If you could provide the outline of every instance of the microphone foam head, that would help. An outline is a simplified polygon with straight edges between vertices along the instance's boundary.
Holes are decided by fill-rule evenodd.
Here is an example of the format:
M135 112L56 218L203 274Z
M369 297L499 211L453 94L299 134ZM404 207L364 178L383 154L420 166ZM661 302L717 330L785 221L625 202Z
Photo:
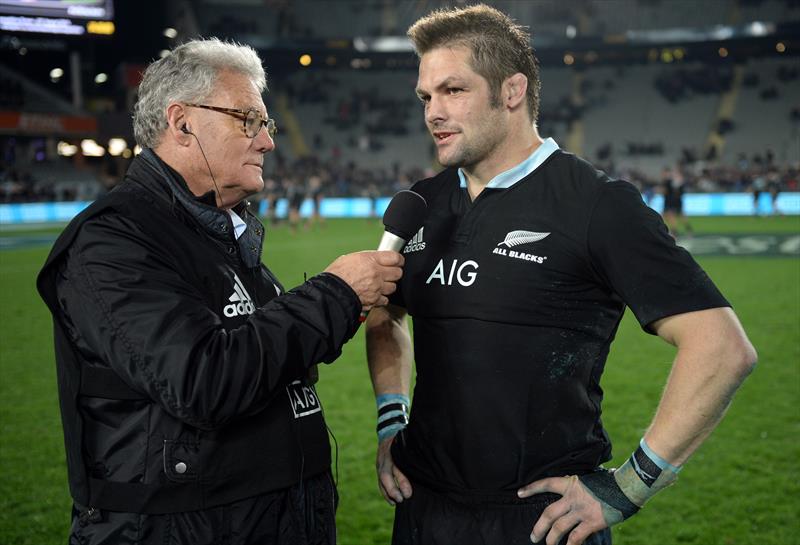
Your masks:
M422 226L427 213L427 204L424 198L419 194L410 190L401 190L392 198L383 216L383 222L385 230L405 240L410 240Z

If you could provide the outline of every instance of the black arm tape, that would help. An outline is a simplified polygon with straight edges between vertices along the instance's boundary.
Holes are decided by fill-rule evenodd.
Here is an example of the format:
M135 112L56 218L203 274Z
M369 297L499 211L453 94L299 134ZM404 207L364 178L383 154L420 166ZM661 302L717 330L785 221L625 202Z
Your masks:
M380 417L389 412L394 411L401 411L406 414L408 413L408 407L403 403L398 402L396 403L391 403L384 405L378 409L378 416Z
M620 488L615 479L612 472L604 469L601 469L591 473L579 476L579 480L596 496L600 501L604 502L621 513L624 520L636 514L640 508L631 501L623 492Z
M382 421L378 423L377 428L377 432L385 428L394 424L401 424L404 426L408 424L408 417L405 415L400 415Z

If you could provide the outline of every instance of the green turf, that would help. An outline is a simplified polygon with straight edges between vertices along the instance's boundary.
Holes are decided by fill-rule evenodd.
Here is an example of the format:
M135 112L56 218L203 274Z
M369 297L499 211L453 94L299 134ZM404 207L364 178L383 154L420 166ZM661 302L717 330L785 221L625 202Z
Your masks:
M800 456L800 258L769 259L726 257L701 259L703 265L734 306L759 353L759 365L738 394L725 420L687 465L676 485L657 496L640 514L614 529L615 545L788 545L800 542L800 488L795 467ZM47 247L0 251L0 457L0 545L65 543L69 524L69 501L56 391L49 315L33 289L35 276L47 253ZM374 403L364 357L363 336L360 331L337 362L322 369L319 389L327 418L340 444L338 469L341 502L337 517L341 545L388 544L393 510L379 497L374 474ZM602 385L605 391L604 422L614 442L614 464L620 464L633 449L652 415L674 351L659 339L643 334L633 318L626 314L611 353ZM379 222L364 220L338 220L293 235L283 226L270 231L263 258L288 287L302 282L303 272L313 275L341 253L374 246L381 230ZM697 232L779 233L800 232L800 217L770 218L692 218Z

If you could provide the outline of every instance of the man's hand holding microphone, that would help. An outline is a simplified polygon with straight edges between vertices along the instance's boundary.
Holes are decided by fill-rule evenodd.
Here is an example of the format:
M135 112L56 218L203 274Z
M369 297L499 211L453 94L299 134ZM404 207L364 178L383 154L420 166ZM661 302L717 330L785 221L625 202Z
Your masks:
M386 305L388 301L388 296L396 290L396 282L401 278L404 259L402 255L395 251L364 251L340 256L324 270L341 278L353 289L360 299L363 312L369 311L372 307Z
M423 197L412 191L404 190L397 193L390 202L383 217L385 230L377 250L358 252L340 256L324 270L341 278L356 292L362 304L362 322L371 308L388 304L388 298L396 289L396 283L402 276L403 257L399 252L410 238L411 239L423 224L427 210L427 204Z

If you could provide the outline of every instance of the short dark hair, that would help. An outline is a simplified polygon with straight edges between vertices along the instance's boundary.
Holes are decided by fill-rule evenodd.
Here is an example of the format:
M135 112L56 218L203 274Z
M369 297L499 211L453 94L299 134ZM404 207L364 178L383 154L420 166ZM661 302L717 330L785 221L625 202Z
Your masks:
M499 107L502 82L515 73L522 73L528 78L528 85L526 94L529 117L534 123L538 117L540 84L538 61L530 44L530 33L503 12L483 4L468 7L437 10L419 20L410 27L407 33L413 44L419 58L432 49L448 46L465 46L471 51L471 66L474 71L486 79L490 87L492 106Z

